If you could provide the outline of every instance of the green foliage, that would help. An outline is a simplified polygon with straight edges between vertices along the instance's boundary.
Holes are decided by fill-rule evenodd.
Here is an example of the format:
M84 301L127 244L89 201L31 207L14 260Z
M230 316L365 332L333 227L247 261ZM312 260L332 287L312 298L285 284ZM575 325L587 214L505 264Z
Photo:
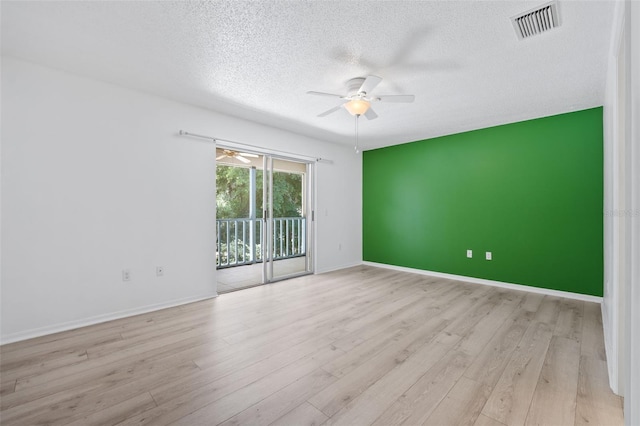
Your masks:
M249 205L250 201L249 184L249 169L245 168L222 165L217 165L216 176L217 195L216 196L217 210L216 214L218 219L227 218L245 218L249 217ZM262 175L260 172L259 180L260 188L262 184ZM260 199L262 195L260 190L260 197ZM257 204L260 206L261 202Z
M221 165L217 165L216 183L217 187L216 201L217 205L217 215L218 219L229 218L249 218L250 192L250 168ZM273 172L273 211L274 217L302 217L302 175L297 173ZM256 177L256 201L258 214L260 218L260 212L263 208L263 170L257 170Z
M280 172L274 172L273 177L273 213L274 217L302 217L302 175L294 173Z

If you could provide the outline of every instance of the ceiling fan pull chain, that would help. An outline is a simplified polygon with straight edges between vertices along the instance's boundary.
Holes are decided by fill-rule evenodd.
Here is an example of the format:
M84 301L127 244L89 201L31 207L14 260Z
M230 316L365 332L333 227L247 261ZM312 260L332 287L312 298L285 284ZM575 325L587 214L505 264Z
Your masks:
M356 154L359 154L360 152L358 145L359 139L358 124L358 120L360 116L360 114L356 114L358 115L355 115L355 145L354 149Z

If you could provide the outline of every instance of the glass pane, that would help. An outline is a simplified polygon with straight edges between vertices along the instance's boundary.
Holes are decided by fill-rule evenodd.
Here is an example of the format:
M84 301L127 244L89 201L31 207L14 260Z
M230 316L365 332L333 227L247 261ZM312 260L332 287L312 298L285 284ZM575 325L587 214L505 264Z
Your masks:
M216 169L216 206L217 238L216 260L218 292L222 293L261 284L264 282L262 274L262 197L262 166L263 160L261 156L228 150L218 149Z
M273 266L273 279L302 273L307 271L307 224L305 195L306 174L307 167L305 163L281 160L273 160L273 224L272 228Z

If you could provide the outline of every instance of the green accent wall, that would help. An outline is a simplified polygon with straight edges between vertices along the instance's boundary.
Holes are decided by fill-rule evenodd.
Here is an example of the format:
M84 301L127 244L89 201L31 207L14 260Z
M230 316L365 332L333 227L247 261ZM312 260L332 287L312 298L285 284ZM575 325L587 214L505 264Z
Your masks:
M597 296L603 294L603 108L591 109L430 139L363 152L363 259L367 261ZM493 261L485 260L485 251L492 251ZM466 258L466 249L473 249L473 259Z

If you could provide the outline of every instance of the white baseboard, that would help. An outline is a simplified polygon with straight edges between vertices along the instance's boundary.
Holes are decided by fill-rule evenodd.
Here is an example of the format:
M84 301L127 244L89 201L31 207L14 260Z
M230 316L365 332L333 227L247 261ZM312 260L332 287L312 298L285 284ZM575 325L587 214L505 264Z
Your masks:
M48 326L39 328L32 329L3 336L0 340L0 345L16 342L33 338L70 330L114 320L146 313L187 304L217 297L217 293L210 295L184 298L156 304L110 313Z
M607 359L607 363L610 387L615 394L623 396L619 385L620 385L618 378L618 348L612 340L618 331L610 321L606 303L602 303L601 310L606 358Z
M365 265L424 275L461 281L478 284L504 288L521 291L561 297L602 304L602 297L581 294L556 290L503 282L484 279L431 271L404 267L365 261L362 263Z
M335 267L317 270L313 273L316 274L320 274L327 273L335 271L349 268L359 266L363 264L362 262L355 262L353 263L347 264Z

